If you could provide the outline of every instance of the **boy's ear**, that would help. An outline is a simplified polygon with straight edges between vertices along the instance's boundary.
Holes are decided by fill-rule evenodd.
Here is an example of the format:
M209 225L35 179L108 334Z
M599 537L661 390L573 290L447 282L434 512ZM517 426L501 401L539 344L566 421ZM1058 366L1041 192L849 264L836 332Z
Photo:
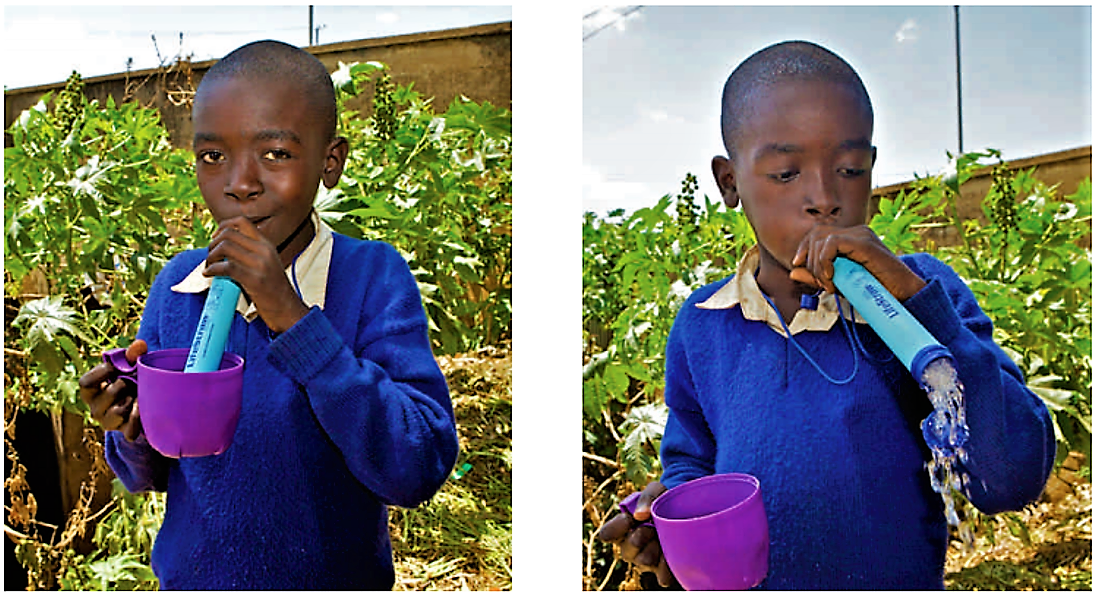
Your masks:
M871 147L872 160L871 162L872 166L874 166L877 158L877 148L874 146Z
M722 156L714 156L711 164L714 177L724 203L729 209L733 209L739 205L739 197L736 186L734 168L732 161L726 157Z
M343 171L349 151L349 144L345 137L339 136L334 139L329 143L325 160L324 167L321 178L325 187L329 189L334 188L337 184Z

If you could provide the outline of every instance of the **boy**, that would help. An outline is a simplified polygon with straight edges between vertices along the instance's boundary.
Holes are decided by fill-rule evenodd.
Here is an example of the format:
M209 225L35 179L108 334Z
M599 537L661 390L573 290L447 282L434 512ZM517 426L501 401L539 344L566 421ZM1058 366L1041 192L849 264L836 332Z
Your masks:
M126 352L131 362L147 350L189 347L212 276L229 275L243 290L226 349L245 358L243 407L232 446L219 456L171 459L154 452L142 434L138 404L120 381L106 385L113 368L103 363L80 379L82 396L107 432L106 459L129 491L168 491L167 508L151 560L163 589L390 589L394 580L386 505L412 507L428 499L443 483L456 459L457 443L454 419L445 380L433 357L416 282L400 255L388 244L355 240L332 232L311 209L320 180L328 189L337 185L349 150L346 139L336 136L336 95L325 67L309 53L280 42L264 41L242 46L213 66L201 81L193 108L197 180L205 202L219 226L206 250L192 250L174 257L153 281L137 339Z
M643 490L633 520L621 513L601 528L601 538L620 545L620 556L655 574L664 587L673 580L652 528L635 526L650 517L650 504L662 491L697 477L741 471L759 477L771 538L768 576L761 586L771 589L941 589L948 536L941 497L932 491L924 465L930 456L918 425L933 409L925 393L868 326L841 321L832 280L834 258L839 254L864 265L955 356L965 391L969 460L960 468L971 477L965 491L973 504L988 513L1021 508L1039 495L1055 457L1054 437L1046 408L1025 386L1021 373L992 340L992 326L965 285L947 266L927 255L896 256L865 226L876 150L872 145L873 111L862 81L845 61L822 47L804 42L787 42L765 48L748 58L728 77L722 98L722 135L728 155L713 158L712 169L726 206L741 205L755 232L758 244L741 260L736 275L696 291L680 309L668 340L665 397L670 412L661 446L663 477Z

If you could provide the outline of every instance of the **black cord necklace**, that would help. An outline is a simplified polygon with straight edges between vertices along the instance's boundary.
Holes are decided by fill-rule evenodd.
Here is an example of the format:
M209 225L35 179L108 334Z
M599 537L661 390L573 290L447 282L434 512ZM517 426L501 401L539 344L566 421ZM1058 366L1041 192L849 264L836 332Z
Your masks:
M312 212L311 210L293 232L281 243L275 248L279 255L280 255L285 248L299 235L309 222L311 219Z

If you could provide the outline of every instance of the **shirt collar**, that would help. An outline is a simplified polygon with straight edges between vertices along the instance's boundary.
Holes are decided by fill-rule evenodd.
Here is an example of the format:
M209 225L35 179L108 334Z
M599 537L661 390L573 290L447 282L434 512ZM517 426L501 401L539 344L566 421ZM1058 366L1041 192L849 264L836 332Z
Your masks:
M284 271L292 286L299 290L302 300L308 307L317 306L323 309L326 296L326 288L332 252L332 231L320 218L314 210L310 215L316 231L314 237L306 247ZM201 274L206 267L204 259L180 282L170 288L174 291L182 293L200 293L209 289L212 279ZM235 308L250 323L259 315L253 303L249 303L242 293Z
M712 310L732 308L739 305L744 319L765 322L770 328L782 336L786 336L779 313L769 303L758 285L755 275L760 263L760 252L757 245L747 251L739 262L736 275L733 277L705 301L695 304L699 308ZM787 328L794 335L802 331L829 331L838 320L838 301L836 295L825 291L820 294L817 308L813 310L800 308ZM844 313L852 312L849 303L842 299L842 309ZM855 321L864 322L855 313Z

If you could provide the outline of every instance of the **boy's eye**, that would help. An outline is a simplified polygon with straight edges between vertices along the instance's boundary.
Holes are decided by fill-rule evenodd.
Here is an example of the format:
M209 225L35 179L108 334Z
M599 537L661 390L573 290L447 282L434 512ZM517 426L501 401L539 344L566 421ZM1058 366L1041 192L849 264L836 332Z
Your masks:
M774 180L778 182L785 183L795 180L799 173L795 171L783 171L775 174L770 174L769 177Z
M840 168L839 173L844 176L853 178L854 177L859 177L865 174L867 170L860 168Z
M208 164L216 164L224 160L224 156L220 151L207 150L199 153L198 157L201 162Z
M267 160L278 161L288 159L292 156L286 151L281 149L273 149L267 151L263 153L262 157Z

